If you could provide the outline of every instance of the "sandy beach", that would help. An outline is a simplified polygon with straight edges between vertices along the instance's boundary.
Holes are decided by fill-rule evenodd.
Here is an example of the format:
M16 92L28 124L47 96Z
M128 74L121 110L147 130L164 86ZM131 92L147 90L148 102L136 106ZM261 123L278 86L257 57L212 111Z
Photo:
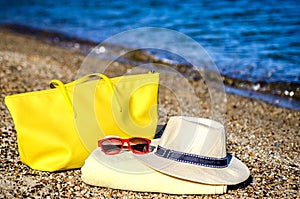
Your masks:
M300 112L275 106L256 100L233 95L227 93L227 100L225 120L225 125L227 132L227 151L237 157L249 167L252 176L246 182L236 186L229 186L227 194L221 195L172 195L157 193L145 193L91 186L84 183L81 179L81 173L80 169L50 173L38 171L32 169L20 162L17 146L17 133L12 119L4 103L4 97L9 95L37 90L48 89L50 79L59 79L66 83L76 79L76 73L85 57L77 48L66 49L45 43L32 36L13 33L7 30L0 30L0 96L1 104L0 139L1 162L0 169L0 198L263 198L300 198ZM208 117L210 111L208 101L201 98L200 102L202 109L199 116ZM176 110L170 99L168 103L162 101L162 109L171 115ZM204 82L194 82L202 96L208 96L206 90L200 86ZM185 108L190 111L194 110L187 104ZM169 98L166 96L161 96L161 100Z

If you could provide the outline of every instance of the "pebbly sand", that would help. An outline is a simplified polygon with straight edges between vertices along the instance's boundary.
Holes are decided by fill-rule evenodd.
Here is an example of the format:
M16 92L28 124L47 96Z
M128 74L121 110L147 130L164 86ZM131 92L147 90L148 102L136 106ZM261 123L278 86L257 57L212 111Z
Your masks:
M50 173L33 170L20 162L17 148L16 133L12 119L4 103L4 96L36 90L48 89L48 84L51 79L59 79L65 82L73 81L85 56L77 49L64 49L60 47L47 44L31 36L17 34L4 30L0 30L0 93L1 107L0 135L1 139L0 192L0 198L263 198L300 198L300 112L270 105L260 101L227 94L227 107L225 124L227 131L227 150L246 164L250 168L251 176L247 181L236 186L229 186L227 194L221 195L172 195L157 193L150 193L136 192L89 186L82 181L80 169ZM176 100L163 94L160 98L162 117L164 121L168 116L176 114ZM201 82L193 82L197 87L197 93L202 96L199 101L201 109L199 116L208 117L210 112L205 87ZM182 108L192 112L195 111L191 104L187 104ZM127 66L119 66L125 71ZM199 113L190 113L194 115Z

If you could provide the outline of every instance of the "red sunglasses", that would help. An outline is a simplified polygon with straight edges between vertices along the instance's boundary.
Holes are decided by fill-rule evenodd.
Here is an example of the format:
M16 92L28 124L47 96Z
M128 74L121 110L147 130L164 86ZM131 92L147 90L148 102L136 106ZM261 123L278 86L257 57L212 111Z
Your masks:
M106 155L114 155L119 153L122 151L123 147L125 147L132 151L133 153L138 154L145 154L149 152L150 150L150 145L151 141L149 139L145 138L138 137L134 137L126 139L124 139L117 137L109 137L98 141L98 145L101 149ZM128 145L129 146L124 146L125 141Z

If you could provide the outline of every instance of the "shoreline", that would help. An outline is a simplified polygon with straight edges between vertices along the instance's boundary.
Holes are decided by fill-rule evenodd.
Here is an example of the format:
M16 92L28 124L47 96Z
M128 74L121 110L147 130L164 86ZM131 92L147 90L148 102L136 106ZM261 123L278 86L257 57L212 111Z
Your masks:
M284 82L266 82L262 81L256 82L252 82L248 80L243 80L222 75L223 81L226 87L226 92L237 95L260 100L274 105L295 110L300 110L300 83ZM56 45L63 48L80 50L83 54L87 55L90 51L92 49L100 43L92 41L69 36L61 33L48 31L16 24L4 24L0 25L0 30L31 36L36 38L51 45ZM190 66L176 63L175 64L151 55L145 51L137 51L117 61L124 64L137 65L151 62L152 63L164 64L170 66L179 71L184 73L190 79L199 78L199 74L195 76ZM103 44L108 48L112 49L119 47L109 44Z
M78 49L67 49L54 45L50 45L31 36L0 30L0 62L1 96L0 147L1 152L0 183L0 197L11 198L25 197L46 198L45 196L74 198L78 197L89 198L110 197L119 198L126 196L130 198L205 198L209 197L220 198L264 197L275 198L296 198L300 190L299 184L300 180L300 119L300 112L271 105L267 103L253 99L227 94L226 114L224 124L227 131L227 152L232 154L246 164L250 170L251 176L250 180L244 184L228 187L228 192L223 195L172 195L157 193L144 193L90 186L82 182L80 169L50 173L33 170L21 163L18 155L17 136L13 122L3 100L5 96L28 91L48 89L50 80L55 78L67 82L74 80L76 72L84 59L84 54ZM196 108L201 109L199 116L207 118L211 115L209 96L204 87L199 87L200 82L194 82L198 87L197 91L201 98ZM163 101L161 105L168 115L163 115L164 118L176 113L176 103L165 96L161 96ZM192 116L195 105L185 103L184 107ZM122 62L119 66L123 71ZM111 71L116 73L120 71Z

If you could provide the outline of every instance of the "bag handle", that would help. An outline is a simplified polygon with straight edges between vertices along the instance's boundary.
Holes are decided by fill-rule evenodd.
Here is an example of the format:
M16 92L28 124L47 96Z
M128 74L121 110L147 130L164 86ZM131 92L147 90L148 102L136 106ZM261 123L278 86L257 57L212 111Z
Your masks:
M66 85L70 86L82 83L87 81L94 77L99 77L104 80L105 83L108 87L111 93L115 92L114 91L113 84L109 78L106 75L98 73L94 73L85 76L67 84L62 83L60 80L55 79L50 81L50 87L53 88L59 88L61 91L63 95L66 102L67 102L67 106L69 110L72 114L74 113L76 117L76 113L73 109L73 107L71 99L67 92ZM120 112L122 112L122 108L120 103L117 97L116 96L117 103L120 109Z

